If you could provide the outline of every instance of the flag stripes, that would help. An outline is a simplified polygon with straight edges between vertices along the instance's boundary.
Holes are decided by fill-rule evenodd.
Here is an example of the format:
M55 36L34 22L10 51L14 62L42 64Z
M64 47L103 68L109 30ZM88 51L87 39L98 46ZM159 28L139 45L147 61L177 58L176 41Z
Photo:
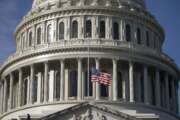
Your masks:
M99 82L99 83L107 86L111 85L112 79L112 78L111 74L105 72L101 72L98 70L93 68L91 72L91 82Z

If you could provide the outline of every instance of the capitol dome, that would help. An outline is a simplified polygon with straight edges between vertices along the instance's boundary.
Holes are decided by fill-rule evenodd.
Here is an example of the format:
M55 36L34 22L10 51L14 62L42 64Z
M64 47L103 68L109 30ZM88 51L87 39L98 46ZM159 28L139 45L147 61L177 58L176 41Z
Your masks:
M48 5L46 4L53 5L51 6L58 4L62 6L60 7L62 7L69 4L70 5L79 6L79 5L83 6L81 5L88 6L107 6L118 7L122 4L136 5L137 6L145 8L143 7L145 7L145 3L144 0L34 0L33 4L33 8L42 7Z
M179 70L175 62L167 55L163 52L162 48L165 38L165 34L163 29L153 15L146 9L145 0L34 0L32 8L17 26L15 30L14 35L16 46L16 52L10 56L0 67L0 120L24 120L28 117L34 120L179 120L178 111L178 84L180 76Z

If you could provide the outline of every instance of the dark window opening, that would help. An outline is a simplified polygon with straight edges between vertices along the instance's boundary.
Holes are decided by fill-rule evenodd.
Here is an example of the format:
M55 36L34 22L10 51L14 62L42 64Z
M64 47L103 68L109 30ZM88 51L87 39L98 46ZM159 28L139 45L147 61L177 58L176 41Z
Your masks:
M86 22L85 29L85 36L86 38L91 37L92 37L92 25L91 20L87 20Z
M78 22L77 21L73 21L72 26L72 38L77 38L78 36Z
M140 28L137 28L137 43L140 44L141 44L141 33Z
M150 32L146 31L146 44L149 48L150 44L149 37L149 33Z
M64 23L62 21L59 25L59 37L60 41L62 39L64 39Z
M70 73L69 86L69 97L77 97L77 71L71 71Z
M122 87L122 76L121 72L118 72L118 76L116 77L118 77L117 82L117 88L118 94L118 98L122 98L123 97L122 94L122 90L123 92Z
M38 45L41 44L41 28L38 28L37 33L37 43Z
M129 24L127 24L126 27L126 38L127 42L130 42L131 40L131 28Z
M105 38L106 27L105 26L105 21L101 21L100 24L100 38Z
M118 40L119 38L119 25L116 21L113 25L113 39Z
M92 87L91 76L91 72L89 75L89 80L88 77L88 72L86 70L85 81L84 85L85 87L85 96L92 96L93 92L92 91Z
M32 44L32 32L30 32L29 35L29 45L31 48Z

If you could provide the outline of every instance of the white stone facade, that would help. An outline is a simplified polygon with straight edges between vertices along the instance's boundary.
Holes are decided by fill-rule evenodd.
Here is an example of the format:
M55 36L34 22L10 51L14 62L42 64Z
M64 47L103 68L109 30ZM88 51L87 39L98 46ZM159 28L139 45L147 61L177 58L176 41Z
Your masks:
M164 32L162 28L155 19L146 9L144 0L34 0L32 9L23 19L17 27L14 35L16 40L16 45L17 49L15 53L8 58L0 68L0 119L5 120L13 119L21 120L25 119L26 115L30 114L33 120L46 119L47 116L56 113L60 114L70 109L74 109L63 116L57 116L54 120L64 119L73 120L79 119L73 116L77 112L79 116L89 114L82 112L82 109L91 110L95 116L100 114L101 118L95 119L90 117L86 119L101 120L106 118L102 118L103 112L107 119L118 120L131 118L133 120L149 119L156 120L178 120L178 83L180 74L179 70L173 60L162 51L162 46L164 42ZM112 84L107 87L88 81L88 69L94 67L112 74ZM83 103L94 101L95 105L87 104L85 108L80 105ZM72 111L78 107L83 108L76 111ZM92 109L85 109L88 105ZM122 118L121 113L127 117ZM111 111L103 110L110 109ZM120 111L117 113L113 112Z

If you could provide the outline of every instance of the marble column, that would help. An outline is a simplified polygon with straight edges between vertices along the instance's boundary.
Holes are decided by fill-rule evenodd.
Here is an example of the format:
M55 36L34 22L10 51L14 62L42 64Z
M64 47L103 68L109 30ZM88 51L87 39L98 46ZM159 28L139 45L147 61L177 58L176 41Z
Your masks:
M0 83L0 114L2 114L2 108L3 102L2 104L3 100L3 93L1 92L3 92L2 88L3 90L3 85L4 84Z
M60 84L60 101L63 101L64 99L65 92L64 94L65 90L65 75L64 77L65 71L65 67L64 60L61 60L60 63L61 66L60 67L61 78L60 81L61 79Z
M78 92L77 99L80 100L82 99L82 59L79 58L78 61Z
M55 80L54 82L55 78L55 70L49 70L49 80L48 84L49 88L48 86L49 90L48 88L49 98L48 96L49 99L48 100L49 102L53 102L54 100L54 91L55 93L54 88L54 84Z
M53 33L55 34L53 34L54 38L53 36L54 40L52 41L58 41L57 33L58 35L57 30L58 32L57 28L58 30L58 19L55 19L54 24L54 29Z
M22 83L23 85L22 81L22 77L23 73L22 75L22 69L20 67L19 72L19 79L18 86L19 84L18 93L18 107L20 107L22 103Z
M47 102L48 100L48 77L49 67L48 62L45 62L44 65L44 102Z
M173 108L172 106L174 112L176 107L175 100L175 88L174 79L172 79L171 82L171 87L172 91L171 89L172 94L171 92L172 96L172 104Z
M41 96L42 92L40 91L42 90L41 86L42 88L41 83L42 85L42 73L40 72L38 72L37 77L37 103L41 103L42 96L41 98L42 94Z
M180 112L178 110L179 107L177 106L179 106L178 101L178 81L179 83L178 79L175 85L175 100L176 112L176 113Z
M120 22L121 22L120 26L121 24L120 29L121 32L120 41L125 41L125 23L123 19L122 18Z
M106 22L106 32L105 30L106 34L105 38L107 39L110 39L110 34L109 36L110 32L109 33L110 29L110 26L109 28L110 24L110 17L107 17Z
M3 107L3 112L6 112L7 110L7 79L5 77L4 82L4 98L3 102L4 100Z
M141 73L137 73L137 87L136 85L137 89L137 100L138 102L142 102L142 98L141 100L142 96L141 98L142 93L141 80Z
M161 101L160 88L160 74L159 69L156 68L156 76L155 89L156 93L155 91L155 96L156 106L160 107L161 105Z
M96 21L97 15L96 17L92 17L91 21L92 23L92 39L95 39L96 37L96 27L97 29L96 25Z
M78 30L79 31L78 34L78 38L83 39L84 39L84 16L81 16L79 22L80 20L79 24L80 22Z
M149 99L149 95L150 97L149 92L149 86L148 73L148 68L145 64L144 66L143 72L144 86L144 100L145 104L150 104Z
M31 65L30 68L30 104L33 104L34 100L34 65Z
M132 62L129 62L129 100L130 102L134 102L134 76L133 78L134 72L134 67Z
M10 104L9 109L11 109L13 108L13 80L14 78L13 73L10 73L10 90L9 88L10 96L10 102L9 106Z
M67 17L66 19L65 32L65 38L66 40L70 40L70 17Z
M96 100L100 100L100 85L97 81L96 84L96 99L95 97ZM95 59L96 67L96 69L99 69L100 66L99 59Z
M113 83L112 81L113 85L113 99L115 102L118 98L118 92L121 92L116 90L118 90L117 87L117 60L114 59L113 62Z
M165 75L165 83L166 93L165 97L166 95L166 108L169 109L170 109L170 102L169 97L170 99L169 92L169 77L167 72Z

